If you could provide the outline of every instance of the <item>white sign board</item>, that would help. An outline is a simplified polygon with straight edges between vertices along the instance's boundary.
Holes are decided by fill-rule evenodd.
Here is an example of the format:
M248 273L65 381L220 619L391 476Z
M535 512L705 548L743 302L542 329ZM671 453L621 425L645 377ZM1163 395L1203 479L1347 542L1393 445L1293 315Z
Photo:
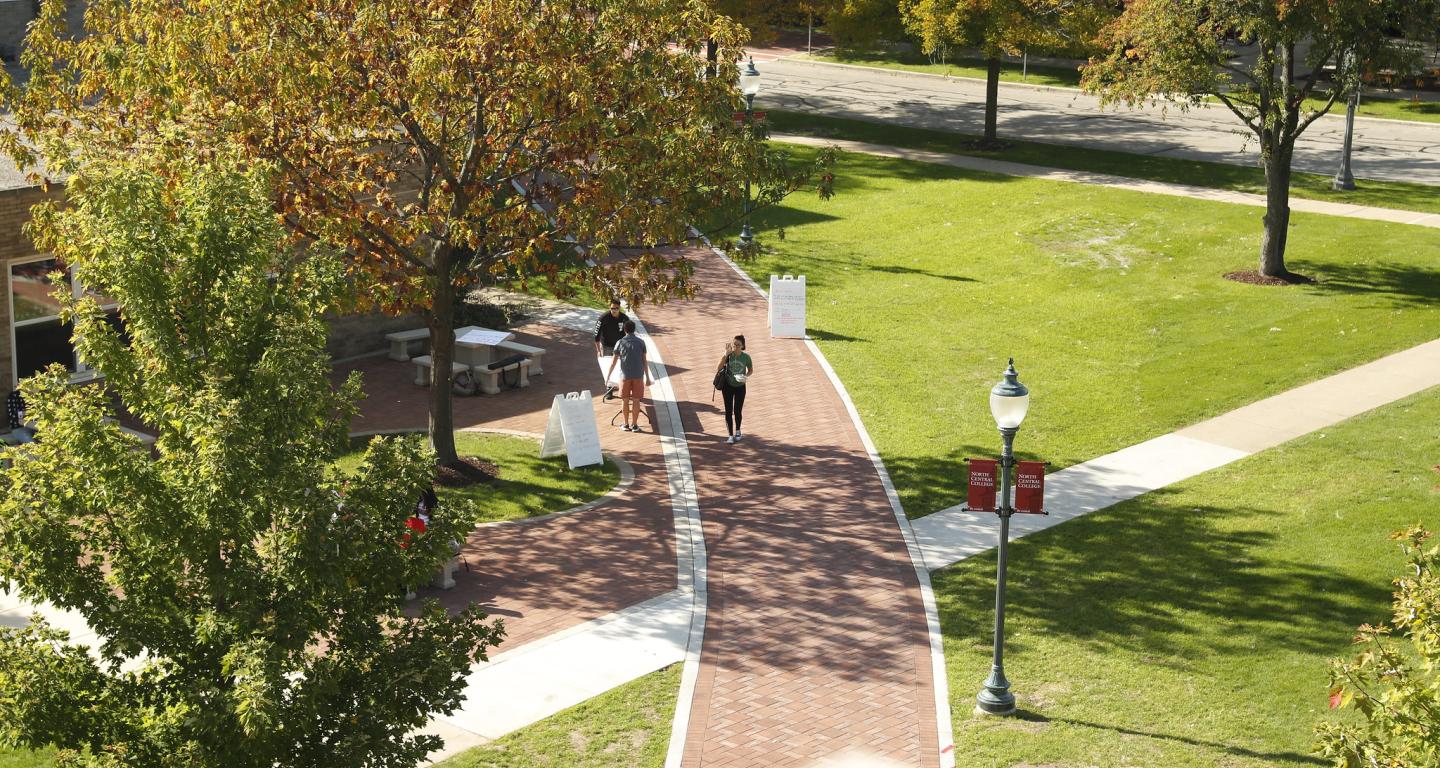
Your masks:
M622 382L622 369L620 364L616 362L613 373L610 368L614 356L600 356L596 359L603 377L605 376L605 384L608 386L619 387Z
M513 338L513 334L508 332L477 328L472 328L456 338L456 343L463 345L473 345L494 346Z
M782 276L770 275L769 307L769 324L772 337L795 337L804 338L806 334L806 284L804 275L797 276L787 275Z
M556 394L552 403L540 455L544 458L566 453L570 469L603 462L598 430L596 426L593 402L590 391L586 390L578 393Z

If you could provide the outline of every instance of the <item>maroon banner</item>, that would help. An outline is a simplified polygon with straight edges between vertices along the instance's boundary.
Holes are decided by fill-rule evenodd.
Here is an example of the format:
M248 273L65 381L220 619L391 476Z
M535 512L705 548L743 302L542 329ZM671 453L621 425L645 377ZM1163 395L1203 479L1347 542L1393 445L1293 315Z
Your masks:
M756 111L752 113L753 115L753 119L757 121L765 121L767 117L767 112L763 111Z
M1015 502L1015 512L1022 513L1045 514L1043 506L1044 478L1045 462L1031 461L1017 462Z
M996 460L970 459L969 464L969 477L967 503L967 509L974 511L992 511L996 510L997 468Z

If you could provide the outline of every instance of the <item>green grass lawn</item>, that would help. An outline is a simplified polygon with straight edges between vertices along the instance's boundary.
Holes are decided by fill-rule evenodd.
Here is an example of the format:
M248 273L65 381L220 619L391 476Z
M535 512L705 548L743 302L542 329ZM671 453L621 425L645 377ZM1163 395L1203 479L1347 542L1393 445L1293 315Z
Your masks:
M1326 658L1347 655L1356 625L1389 620L1390 580L1400 575L1404 558L1386 534L1419 521L1440 528L1440 478L1430 469L1440 458L1440 389L1433 390L1226 467L1012 543L1009 560L1006 669L1022 712L1014 719L980 719L972 714L973 698L989 670L995 559L992 551L937 573L933 579L941 614L957 748L962 764L974 766L1138 766L1251 768L1325 764L1311 754L1311 727L1327 713Z
M604 495L619 482L618 468L608 458L603 465L570 469L564 456L539 459L539 442L530 438L462 431L455 432L459 455L480 457L496 465L499 471L497 481L458 488L436 488L441 501L464 499L474 501L482 512L481 522L512 520L543 515L580 505ZM336 462L343 470L354 470L364 453L357 449Z
M986 402L1010 355L1032 391L1032 410L1015 446L1024 457L1048 460L1056 470L1167 432L1435 337L1440 321L1440 230L1296 213L1289 238L1290 267L1321 280L1313 286L1262 287L1227 281L1222 274L1256 267L1263 209L1074 184L991 175L932 165L844 153L836 167L837 194L827 202L802 194L754 216L764 253L745 268L762 286L770 273L807 275L808 327L854 398L912 517L927 514L963 500L963 457L995 455L999 441Z
M918 53L876 50L833 49L794 58L810 58L820 61L888 69L893 69L947 76L983 79L987 77L987 65L983 60L965 58L948 60L944 63L932 62L929 56ZM1025 68L1019 63L1003 62L1000 81L1057 87L1078 88L1080 75L1077 70L1064 67L1032 65Z
M879 50L854 50L836 49L797 57L836 63L900 70L955 77L984 79L988 76L984 60L964 58L939 63L931 61L929 56L917 53ZM1363 94L1357 116L1427 122L1440 122L1440 101L1416 102L1393 97L1377 89ZM1002 66L1000 81L1053 87L1080 88L1080 72L1073 68L1031 64L1027 69L1019 63L1005 61ZM1322 99L1309 99L1306 105L1313 110L1325 105ZM1332 113L1344 114L1343 101L1332 108Z
M1260 194L1265 192L1263 171L1257 167L1199 161L1006 139L1010 147L1000 151L980 150L974 146L978 137L951 132L788 112L776 110L768 114L774 132L827 138L853 140L931 151L990 158L1028 164ZM1292 177L1292 197L1434 213L1440 213L1440 190L1435 186L1363 179L1357 181L1356 191L1334 191L1331 175L1296 173Z
M50 750L35 752L24 750L16 750L0 747L0 768L51 768L54 764L53 754Z
M657 768L664 765L682 667L677 664L638 679L488 744L468 750L439 764L438 768Z

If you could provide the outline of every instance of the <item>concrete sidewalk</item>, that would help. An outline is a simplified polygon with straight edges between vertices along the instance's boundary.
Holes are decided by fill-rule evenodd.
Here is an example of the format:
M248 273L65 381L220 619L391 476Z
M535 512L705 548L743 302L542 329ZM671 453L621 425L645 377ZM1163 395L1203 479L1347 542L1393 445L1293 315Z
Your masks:
M1091 184L1154 194L1185 197L1235 204L1264 207L1267 201L1263 195L1187 185L1145 180L1106 174L1052 168L977 157L912 149L855 141L777 134L770 137L777 141L809 146L834 146L844 151L929 163L976 171L1073 183ZM1305 199L1291 197L1290 208L1295 211L1429 227L1440 228L1440 214L1434 214Z
M1018 538L1225 465L1440 384L1440 340L1435 340L1270 397L1192 426L1056 472L1045 480L1050 516L1018 515L1012 518L1011 536ZM958 505L912 522L930 570L941 568L995 547L997 530L993 514L965 512Z

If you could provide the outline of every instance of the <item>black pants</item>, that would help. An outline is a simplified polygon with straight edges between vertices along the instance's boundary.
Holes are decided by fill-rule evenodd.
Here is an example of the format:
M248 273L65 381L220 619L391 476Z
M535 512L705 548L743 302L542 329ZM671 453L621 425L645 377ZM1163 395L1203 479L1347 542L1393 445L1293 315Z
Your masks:
M741 431L742 412L747 388L743 385L739 386L732 386L727 382L721 391L725 409L725 417L728 434L733 434Z

